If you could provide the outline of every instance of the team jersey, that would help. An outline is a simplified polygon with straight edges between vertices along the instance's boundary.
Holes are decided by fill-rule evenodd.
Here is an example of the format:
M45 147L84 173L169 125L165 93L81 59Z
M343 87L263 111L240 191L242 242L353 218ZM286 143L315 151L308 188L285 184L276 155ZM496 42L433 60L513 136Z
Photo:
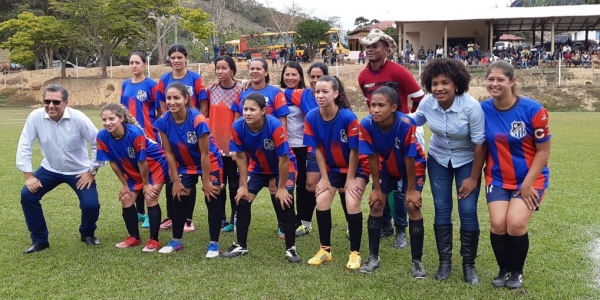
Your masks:
M207 89L207 95L210 102L209 111L209 126L216 141L220 149L227 155L229 154L229 144L231 133L231 126L235 119L235 115L231 108L233 104L239 96L242 91L242 87L241 83L235 83L233 87L229 88L225 88L219 85L213 86Z
M207 99L205 88L203 84L203 80L200 74L187 70L186 74L183 78L175 79L172 71L167 73L163 74L158 82L156 96L156 101L160 101L158 105L162 102L166 102L166 90L171 83L176 82L180 82L186 86L190 95L190 106L200 111L200 102Z
M147 77L144 80L138 83L133 83L131 79L128 79L123 82L121 92L120 103L126 107L132 116L134 116L139 124L144 130L147 137L155 141L158 141L158 134L152 126L156 119L156 109L158 104L155 97L156 95L157 83L153 80Z
M242 92L238 98L233 104L231 109L243 116L243 103L245 99L250 93L257 92L261 94L265 97L267 110L266 113L274 116L277 118L285 117L289 114L289 110L287 106L285 96L283 92L277 87L267 84L265 88L258 90L254 89L251 87Z
M395 112L396 118L394 125L387 131L382 130L372 119L372 115L369 115L361 121L361 129L359 145L359 154L366 155L376 154L379 156L381 172L395 177L404 178L407 176L404 158L411 157L415 158L416 175L417 177L425 175L425 155L423 150L416 138L416 126L413 121L401 112ZM410 125L404 122L403 119L410 121Z
M249 129L244 119L240 118L233 123L231 132L230 151L239 153L245 152L249 158L249 162L248 171L256 174L267 174L265 175L279 174L279 158L288 154L290 163L289 168L289 172L295 172L296 168L295 163L295 157L288 144L287 138L287 134L283 125L278 119L270 115L265 115L265 120L263 128L258 132L254 132Z
M125 129L125 135L117 141L106 129L102 129L97 135L97 141L98 145L97 158L100 161L105 161L116 162L132 190L139 190L143 189L143 182L138 163L143 161L147 161L148 167L148 179L151 184L164 183L169 181L168 170L168 165L165 153L161 146L151 139L147 138L141 128L132 124L123 124Z
M304 131L304 144L311 147L318 149L324 154L328 171L347 174L349 165L350 149L359 149L359 141L360 125L356 116L350 109L340 108L337 114L332 120L328 121L323 120L318 109L311 110L306 117ZM363 155L359 155L359 161L357 169L357 173L368 175L370 174L368 166L368 157Z
M170 111L164 114L154 124L158 131L164 133L169 140L162 143L168 142L175 155L179 174L202 174L201 161L201 152L200 154L198 139L207 133L209 137L210 172L219 170L223 167L219 148L211 134L206 118L198 111L187 107L187 119L180 124L176 123Z
M286 100L290 113L287 117L287 124L288 140L291 147L303 147L304 124L305 114L312 109L318 106L314 98L311 90L307 89L295 89L287 88L284 93L286 98Z
M409 113L408 98L412 100L412 107L411 111L414 112L418 106L419 102L423 98L424 94L419 85L410 72L402 66L392 61L385 60L379 69L375 71L371 69L371 65L369 62L366 68L359 73L358 82L362 92L366 99L368 107L370 107L371 97L374 91L388 83L396 83L398 86L397 92L399 97L400 104L397 109L405 114Z
M517 102L512 108L505 110L496 109L491 98L481 103L485 118L485 135L488 148L488 155L485 169L486 185L492 185L511 190L518 190L526 176L537 152L536 145L549 141L552 137L549 127L549 117L545 108L539 103L529 98L523 97L518 97ZM547 189L549 180L549 169L546 165L533 183L533 189Z

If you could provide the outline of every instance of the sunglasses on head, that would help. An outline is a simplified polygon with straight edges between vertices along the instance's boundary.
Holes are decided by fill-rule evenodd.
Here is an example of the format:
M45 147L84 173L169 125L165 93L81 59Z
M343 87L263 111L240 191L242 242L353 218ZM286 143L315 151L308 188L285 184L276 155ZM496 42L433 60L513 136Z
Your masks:
M54 106L58 106L64 101L60 100L49 100L45 99L44 101L43 99L43 103L46 105L50 105L51 102Z

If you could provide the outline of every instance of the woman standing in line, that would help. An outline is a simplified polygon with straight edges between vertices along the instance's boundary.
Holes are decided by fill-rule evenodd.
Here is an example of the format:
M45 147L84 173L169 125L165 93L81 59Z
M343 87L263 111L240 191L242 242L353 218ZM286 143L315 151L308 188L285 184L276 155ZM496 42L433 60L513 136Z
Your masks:
M435 210L434 229L439 258L439 267L435 279L444 280L450 276L452 265L453 227L452 222L453 198L453 180L457 191L457 203L460 220L460 236L461 246L460 253L463 257L463 270L464 280L472 285L478 283L475 266L480 232L477 211L477 205L480 189L482 169L485 157L485 118L478 101L467 94L471 77L464 64L459 61L450 59L434 59L427 64L421 76L422 85L429 94L421 103L415 113L410 114L418 126L428 123L432 134L428 151L428 172Z
M111 103L104 106L100 114L104 129L97 134L98 148L98 160L109 161L112 169L122 184L118 194L122 205L122 214L129 236L122 242L115 245L118 249L128 248L138 246L141 242L137 221L136 209L134 205L135 199L141 194L148 208L148 216L150 228L150 237L142 251L147 252L155 252L160 246L158 235L161 216L161 209L158 201L163 185L170 181L167 162L164 151L159 144L147 137L135 119L122 104Z
M136 119L138 123L142 128L149 139L159 142L158 138L158 134L152 125L156 119L157 108L158 104L155 99L157 82L145 76L144 72L146 67L147 61L143 54L138 52L135 52L130 55L129 61L132 77L124 81L122 85L121 92L120 103L124 105L132 116ZM138 221L143 223L141 228L149 228L149 221L148 217L145 213L144 204L145 202L143 193L139 193L135 203L138 215Z
M190 108L190 96L184 83L174 82L166 89L166 100L169 110L155 122L154 126L159 131L167 157L169 168L173 184L167 186L167 195L172 195L171 209L172 207L173 238L167 245L160 249L158 253L170 253L183 249L182 237L187 213L188 202L196 200L196 186L200 177L202 181L202 187L208 212L208 225L210 240L206 254L206 258L214 258L219 256L219 240L221 220L223 214L225 202L218 199L222 178L222 162L219 149L211 135L206 118L195 109Z
M294 204L293 192L296 176L296 164L295 157L288 145L286 130L278 119L267 113L267 104L264 96L259 93L251 93L244 99L243 112L243 119L239 119L233 122L230 146L230 151L236 152L235 161L239 169L240 185L236 196L237 206L237 242L232 245L227 252L223 253L223 257L235 257L248 254L247 237L251 220L251 205L262 188L268 187L277 217L282 223L286 249L285 256L289 263L298 263L302 261L295 247Z
M490 240L499 268L499 273L492 283L495 287L505 287L513 289L522 288L523 269L529 248L528 223L534 211L538 210L545 196L549 183L549 170L547 164L550 155L551 135L549 127L549 115L545 108L533 99L517 95L514 68L506 62L500 61L491 64L487 72L487 89L492 98L481 103L485 118L485 136L488 149L488 154L485 169L486 195L490 217Z

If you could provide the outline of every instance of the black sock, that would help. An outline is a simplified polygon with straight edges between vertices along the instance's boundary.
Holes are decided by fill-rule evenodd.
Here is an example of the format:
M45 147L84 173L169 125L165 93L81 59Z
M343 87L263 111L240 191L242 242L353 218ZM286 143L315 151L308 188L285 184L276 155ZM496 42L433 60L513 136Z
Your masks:
M185 219L190 221L194 219L194 209L196 206L196 187L195 185L193 189L194 191L194 197L191 197L189 199L185 205ZM191 196L191 192L190 195Z
M527 231L524 235L520 236L516 236L508 235L507 241L508 240L509 249L510 257L509 255L510 265L510 271L515 272L521 274L523 273L523 269L528 252L529 246L529 239Z
M167 214L166 212L167 218L172 220L172 216L171 212L173 209L173 204L174 200L172 194L173 183L167 183L165 184L166 188L166 195L165 193L166 201L166 206Z
M237 210L237 236L238 244L242 247L247 247L247 238L249 230L251 219L251 203L242 198L239 203Z
M283 223L283 227L282 229L285 235L285 245L287 250L295 245L295 228L296 230L295 221L294 200L292 197L292 203L290 207L286 207L280 212Z
M217 198L220 204L221 203L225 204L226 202L227 197L227 193L225 188L222 188ZM227 220L227 215L225 209L223 209L221 215L221 219L226 222L228 219Z
M154 239L154 240L158 241L160 223L161 221L161 209L159 204L156 205L152 207L147 207L150 226L150 238Z
M313 191L307 191L307 198L303 201L305 201L305 212L303 216L302 215L302 220L305 221L312 222L313 214L315 210L316 206L316 193Z
M379 217L369 216L368 219L368 233L369 245L370 255L375 257L379 256L378 252L379 252L381 236L381 230L383 217Z
M135 206L131 206L127 208L122 208L122 214L125 225L129 235L139 240L140 238L139 230L138 225L136 208Z
M508 235L506 234L500 235L490 232L490 242L498 265L500 270L504 270L508 271L510 268L509 264L508 241Z
M273 207L276 214L277 221L278 227L279 229L283 230L282 226L283 222L282 217L281 219L281 214L277 212L281 211L281 206L279 200L278 201L275 197L275 195L271 194L270 196Z
M174 239L183 239L183 231L186 219L186 204L191 196L181 196L180 199L175 199L172 201L170 217L172 221L172 235Z
M419 220L409 220L409 229L411 249L411 255L413 260L421 260L422 256L424 239L424 230L423 219Z
M208 215L208 221L209 233L210 241L214 242L218 242L220 233L222 217L224 212L224 199L211 198L209 202L207 197L205 197L205 202L207 207Z
M348 214L347 219L350 238L350 250L360 252L361 243L363 226L363 216L361 212L354 214Z
M331 240L331 236L332 222L331 211L330 209L322 211L316 209L316 218L318 226L319 236L321 247L326 250L330 252Z
M345 193L339 193L341 203L345 218L348 219L348 212L346 204L346 200Z
M144 209L145 204L145 200L143 192L140 192L137 197L135 202L135 206L138 214L145 214L145 207Z

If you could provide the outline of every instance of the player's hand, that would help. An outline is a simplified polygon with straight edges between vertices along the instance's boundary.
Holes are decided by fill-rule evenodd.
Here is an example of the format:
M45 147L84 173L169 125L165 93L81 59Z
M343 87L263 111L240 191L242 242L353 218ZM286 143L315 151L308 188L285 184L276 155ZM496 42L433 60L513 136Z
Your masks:
M380 189L373 189L370 194L369 197L369 206L372 207L376 202L380 202L384 205L387 199Z
M458 199L463 199L467 197L477 188L477 183L478 185L479 181L471 177L468 177L463 180L460 187L458 191Z
M143 192L145 199L153 200L157 200L159 196L159 191L154 185L148 184L143 186Z
M287 206L288 208L293 207L293 198L285 188L278 188L276 193L275 196L280 202L281 206L282 209L286 209Z
M122 201L124 197L133 197L133 196L128 186L129 185L122 185L120 189L119 190L119 200Z
M410 202L411 203L417 208L420 208L422 205L422 200L421 195L418 191L414 190L410 190L412 191L406 191L406 200L407 206Z
M77 181L76 188L79 190L87 189L90 188L95 179L95 176L91 174L92 173L86 171L86 172L77 175L76 178L78 178L78 183Z
M217 198L219 196L220 192L220 186L216 186L212 184L213 183L208 180L204 181L203 180L203 184L202 189L207 200L208 201L213 198Z
M522 198L525 203L530 210L533 210L537 208L539 204L538 202L539 200L539 195L537 191L531 186L521 186L521 189L519 190L515 193L515 197L521 195Z
M361 199L364 191L357 183L356 179L349 179L346 181L345 188L344 187L346 193L347 193L355 199Z
M189 193L187 190L180 181L173 183L172 194L174 199L176 199L179 201L181 201L180 197L188 195Z
M318 196L323 193L328 191L329 192L333 195L335 191L328 180L321 178L317 184L315 190L315 196Z
M26 179L25 187L32 193L36 193L42 186L41 182L34 176L30 176L30 177Z
M242 90L246 90L250 87L251 83L251 82L252 81L248 80L244 82L242 82Z
M250 195L248 190L247 187L241 186L240 186L237 191L235 198L236 204L240 204L239 203L242 199L247 201L250 202L252 201L247 199L250 199Z

